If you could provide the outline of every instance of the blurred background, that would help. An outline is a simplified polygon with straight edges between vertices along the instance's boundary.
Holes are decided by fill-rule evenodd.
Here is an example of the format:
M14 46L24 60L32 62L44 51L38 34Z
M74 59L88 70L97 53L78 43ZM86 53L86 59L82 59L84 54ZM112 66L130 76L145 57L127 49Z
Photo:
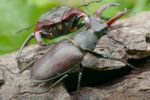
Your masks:
M35 24L39 16L46 11L54 7L66 5L69 6L78 7L78 6L83 4L83 1L81 0L0 0L0 54L3 54L11 52L18 50L25 39L29 34L33 32L34 27L33 27L29 30L20 33L16 33L20 30L28 27ZM89 10L85 9L84 7L82 8L86 13L91 14L95 12L95 10L99 8L100 6L109 2L117 2L121 3L121 6L119 7L110 9L106 11L103 15L108 18L116 14L117 11L123 10L124 7L128 8L130 10L127 16L125 17L132 16L133 16L138 13L144 11L150 10L150 0L103 0L103 2L98 3L94 3L88 6ZM56 40L52 40L52 42L55 42L60 39L54 39ZM83 0L86 2L93 1L91 0ZM36 42L34 41L34 39L32 43Z

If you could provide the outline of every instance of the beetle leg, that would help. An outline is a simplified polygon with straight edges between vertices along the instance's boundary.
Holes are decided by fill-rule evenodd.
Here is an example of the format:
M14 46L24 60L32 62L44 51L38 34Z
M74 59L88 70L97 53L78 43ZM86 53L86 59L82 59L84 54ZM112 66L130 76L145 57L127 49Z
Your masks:
M137 69L137 68L126 61L126 60L112 57L107 56L103 55L100 54L93 51L86 50L86 52L88 52L95 56L99 58L103 58L113 60L119 61L125 64L131 68L133 69Z
M26 40L24 42L19 50L18 55L17 53L16 59L19 60L20 59L23 48L27 45L34 36L34 33L32 33L32 34L28 36Z
M77 96L79 97L77 97L79 100L80 90L80 85L82 76L83 68L82 64L80 64L79 69L78 78L77 91Z
M108 4L107 4L101 7L100 9L96 10L96 13L95 14L98 19L100 18L101 19L102 14L104 11L105 10L111 7L115 7L121 5L118 3L110 3Z
M105 57L107 59L116 60L121 62L125 64L131 68L137 70L139 68L137 68L126 61L127 60L117 58L111 57L107 57L109 56Z
M120 12L115 16L107 21L107 25L110 26L117 20L127 13L128 9L127 11L127 8L125 8L124 11Z
M42 94L47 93L50 89L56 85L61 81L68 77L68 74L66 74L63 76L58 80L54 83L48 88L44 91L39 92L27 91L25 91L18 94L22 94L21 95L28 93L33 94Z
M46 45L42 40L41 32L43 31L36 31L34 35L36 40L39 45L44 46Z
M35 24L31 25L22 29L17 32L17 34L21 33L30 29L34 26L34 25Z
M18 73L20 74L33 65L34 63L37 59L34 60L29 63L28 64L28 65L21 69L20 69Z

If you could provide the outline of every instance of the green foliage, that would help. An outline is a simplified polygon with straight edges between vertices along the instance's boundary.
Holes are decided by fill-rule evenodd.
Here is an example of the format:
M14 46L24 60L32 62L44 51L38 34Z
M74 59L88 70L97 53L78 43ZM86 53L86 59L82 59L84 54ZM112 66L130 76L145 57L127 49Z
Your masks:
M17 50L23 42L28 35L33 32L33 28L27 31L17 34L17 30L18 32L19 30L35 24L39 16L50 8L62 5L70 5L76 7L82 4L84 2L81 0L0 0L0 23L1 21L0 28L0 54L6 53ZM130 15L134 15L132 14L138 13L145 10L150 10L150 1L148 0L103 0L103 2L99 3L95 4L97 3L92 4L87 8L90 10L85 9L85 7L82 8L83 10L89 14L90 14L94 13L96 9L97 9L103 4L105 4L109 2L117 2L121 3L121 6L117 8L113 8L106 11L103 15L106 17L110 17L114 15L118 11L123 10L124 7L126 7L131 10L129 14ZM59 40L61 38L53 40L50 42L55 42ZM83 0L86 2L90 1L92 0Z

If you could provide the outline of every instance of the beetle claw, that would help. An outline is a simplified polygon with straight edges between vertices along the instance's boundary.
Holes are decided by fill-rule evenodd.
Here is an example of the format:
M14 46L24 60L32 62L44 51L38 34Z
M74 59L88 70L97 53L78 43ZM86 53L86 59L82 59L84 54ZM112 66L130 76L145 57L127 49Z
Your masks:
M121 6L120 5L120 3L110 3L108 4L103 6L99 9L97 10L95 14L97 18L100 18L101 19L102 14L104 11L105 10L111 7Z

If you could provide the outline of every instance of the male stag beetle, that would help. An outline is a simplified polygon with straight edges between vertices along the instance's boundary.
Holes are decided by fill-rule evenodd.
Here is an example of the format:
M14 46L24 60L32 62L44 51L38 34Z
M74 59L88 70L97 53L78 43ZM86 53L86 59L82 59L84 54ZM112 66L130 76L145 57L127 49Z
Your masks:
M65 39L60 41L53 46L39 59L35 62L31 69L31 80L34 82L45 82L59 78L59 80L55 82L52 86L56 84L60 81L67 77L69 73L73 71L74 69L79 68L78 87L79 89L82 73L82 61L85 54L90 53L98 57L103 57L103 55L101 55L93 51L98 41L102 36L107 34L108 30L115 21L124 15L127 11L127 9L126 9L122 12L118 13L117 15L106 22L103 21L105 20L100 19L101 15L105 8L108 8L112 6L118 6L118 3L111 3L104 6L96 11L95 15L88 16L91 22L91 28L82 30L70 38ZM46 91L42 92L36 92L26 91L22 93L33 93L37 94L44 93L48 92L49 88ZM81 67L77 67L80 65L81 65Z
M46 45L47 44L42 41L42 38L52 39L75 31L84 26L86 27L86 29L90 28L91 24L90 20L87 14L83 11L77 8L75 8L67 6L63 6L61 7L57 7L50 10L45 13L39 17L39 18L35 26L34 34L33 32L25 41L21 47L16 58L20 58L20 57L22 50L34 36L38 44L42 46ZM82 6L87 6L92 3L96 2L100 2L102 0L95 0L97 1L92 1L87 4ZM81 5L80 7L82 7Z

